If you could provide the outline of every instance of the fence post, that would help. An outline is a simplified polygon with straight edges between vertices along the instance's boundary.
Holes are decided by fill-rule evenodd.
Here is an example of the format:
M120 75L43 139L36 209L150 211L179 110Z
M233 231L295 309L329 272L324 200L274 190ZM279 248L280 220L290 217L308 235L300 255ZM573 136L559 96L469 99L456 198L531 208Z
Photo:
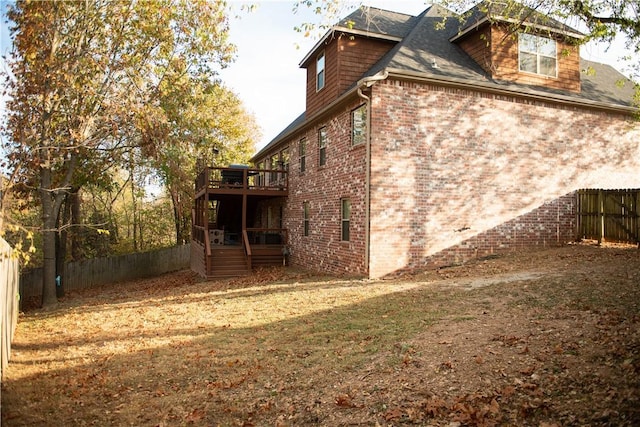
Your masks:
M603 190L599 188L598 193L597 201L598 215L598 245L601 245L605 232L605 227L604 220L605 222L604 207L604 197Z
M11 344L16 328L18 317L18 298L19 264L17 259L12 254L12 249L4 239L0 238L0 299L0 378L6 367L10 358L11 350Z

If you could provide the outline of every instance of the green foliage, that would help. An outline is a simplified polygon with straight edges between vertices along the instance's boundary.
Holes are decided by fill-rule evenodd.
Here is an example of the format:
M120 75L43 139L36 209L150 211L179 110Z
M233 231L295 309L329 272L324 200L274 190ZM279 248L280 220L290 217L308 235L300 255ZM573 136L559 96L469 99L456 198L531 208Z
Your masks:
M68 208L74 195L84 188L101 192L118 191L115 167L129 171L132 176L138 168L163 166L165 158L181 166L178 154L194 152L193 139L204 146L232 134L207 111L195 109L191 102L201 94L212 93L219 87L218 72L233 59L235 48L229 42L225 2L200 0L187 1L151 0L142 2L131 0L95 0L88 2L50 2L18 1L10 5L7 16L12 24L13 55L9 62L10 69L8 115L2 129L10 137L2 146L7 154L7 167L20 191L13 194L25 199L38 200L41 212L39 228L42 234L45 265L44 283L53 283L56 235L74 229L79 223L68 223ZM114 237L99 234L96 230L107 230L102 224L108 217L97 215L94 223L84 223L95 231L96 245ZM131 194L135 214L134 241L142 223L141 198ZM45 304L56 300L50 289L44 289ZM175 182L191 182L187 175L181 175Z

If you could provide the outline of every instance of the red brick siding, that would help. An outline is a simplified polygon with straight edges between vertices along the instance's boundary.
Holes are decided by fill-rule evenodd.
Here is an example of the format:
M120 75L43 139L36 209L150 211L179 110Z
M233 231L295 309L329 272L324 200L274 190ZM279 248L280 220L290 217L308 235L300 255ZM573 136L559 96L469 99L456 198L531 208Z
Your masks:
M288 141L291 157L289 183L289 195L284 214L284 226L288 229L289 243L292 250L290 257L291 263L316 271L342 275L366 275L365 256L365 145L351 147L351 109L357 107L360 103L354 103L339 112L333 119L316 125ZM351 239L347 242L341 241L341 198L349 198L351 202ZM326 166L318 167L318 129L326 126L328 132L327 161ZM306 172L300 173L298 150L298 142L305 135L307 139L306 156ZM303 236L303 202L310 202L310 236Z
M372 129L370 275L376 277L431 264L461 261L494 251L562 243L573 238L573 207L568 194L582 187L628 188L640 186L639 126L631 120L617 115L470 91L436 87L416 83L385 81L373 86Z

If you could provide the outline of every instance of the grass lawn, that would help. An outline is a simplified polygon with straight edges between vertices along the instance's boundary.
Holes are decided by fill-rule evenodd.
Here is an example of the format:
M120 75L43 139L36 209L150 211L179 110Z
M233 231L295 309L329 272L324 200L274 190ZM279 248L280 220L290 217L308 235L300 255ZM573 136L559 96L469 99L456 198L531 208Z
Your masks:
M2 381L2 425L268 426L345 425L488 425L640 425L640 250L633 248L575 245L526 253L514 253L417 275L389 280L357 280L320 276L292 269L267 269L242 279L205 282L188 271L68 294L54 311L30 310L20 315L11 361Z

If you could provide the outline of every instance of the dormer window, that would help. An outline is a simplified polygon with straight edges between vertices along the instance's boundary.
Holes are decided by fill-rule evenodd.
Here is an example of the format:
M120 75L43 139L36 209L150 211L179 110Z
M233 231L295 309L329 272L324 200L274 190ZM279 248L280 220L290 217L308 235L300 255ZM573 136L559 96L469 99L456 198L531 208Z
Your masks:
M557 77L557 49L555 40L531 34L520 33L518 36L519 54L519 70L524 72L537 74L550 77Z
M325 58L324 51L317 56L316 62L316 91L320 90L324 87L325 83Z

